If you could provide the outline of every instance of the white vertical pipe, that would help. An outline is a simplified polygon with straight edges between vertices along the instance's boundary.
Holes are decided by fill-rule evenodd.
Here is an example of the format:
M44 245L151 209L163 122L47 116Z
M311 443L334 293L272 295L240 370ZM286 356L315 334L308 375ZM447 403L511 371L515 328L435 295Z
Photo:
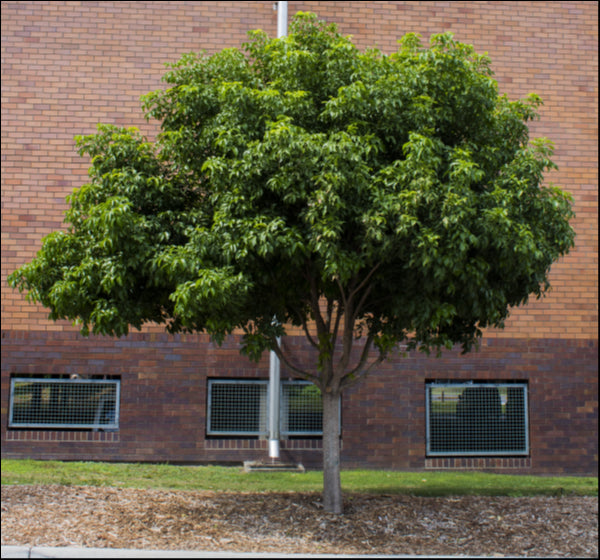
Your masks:
M278 459L280 455L279 449L280 429L280 362L275 352L271 350L270 355L269 388L269 457L272 459Z
M269 457L274 460L280 458L280 450L279 446L280 434L280 362L275 352L271 350L270 355L269 384ZM288 20L288 12L287 1L278 1L277 6L278 17L277 20L277 38L287 36Z
M279 1L277 6L278 18L277 37L279 38L287 36L288 20L288 10L287 1Z

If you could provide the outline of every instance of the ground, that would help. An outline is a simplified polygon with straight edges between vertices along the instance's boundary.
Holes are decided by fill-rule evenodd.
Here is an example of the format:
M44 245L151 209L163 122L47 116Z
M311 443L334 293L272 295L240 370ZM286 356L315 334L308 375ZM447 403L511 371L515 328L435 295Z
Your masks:
M1 541L3 545L48 546L68 546L284 553L397 554L556 557L598 557L598 498L567 496L518 498L510 497L455 497L429 498L395 495L345 495L345 514L340 516L324 513L319 494L305 493L251 494L127 489L121 488L64 486L2 486L2 524Z

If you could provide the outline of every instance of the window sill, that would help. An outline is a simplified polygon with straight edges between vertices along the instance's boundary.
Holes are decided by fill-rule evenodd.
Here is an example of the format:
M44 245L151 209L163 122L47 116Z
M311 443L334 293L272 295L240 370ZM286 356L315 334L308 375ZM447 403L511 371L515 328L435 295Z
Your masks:
M6 431L6 441L25 441L48 442L82 442L105 443L112 443L120 441L120 435L119 431L102 431L80 430L45 430L10 429Z

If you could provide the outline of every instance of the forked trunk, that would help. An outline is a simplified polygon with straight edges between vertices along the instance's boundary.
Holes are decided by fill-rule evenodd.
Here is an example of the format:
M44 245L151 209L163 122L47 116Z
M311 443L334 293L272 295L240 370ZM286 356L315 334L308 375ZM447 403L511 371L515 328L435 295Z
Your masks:
M323 486L323 502L324 510L330 513L341 514L343 510L343 504L341 487L340 470L340 392L323 392Z

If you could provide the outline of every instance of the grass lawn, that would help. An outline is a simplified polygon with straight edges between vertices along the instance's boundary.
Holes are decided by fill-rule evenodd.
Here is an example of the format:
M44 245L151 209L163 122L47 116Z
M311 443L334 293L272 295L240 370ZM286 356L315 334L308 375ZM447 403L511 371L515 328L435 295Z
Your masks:
M43 461L25 460L1 460L2 484L49 484L103 486L184 490L209 490L223 492L320 492L322 488L322 473L318 471L298 472L257 472L245 473L241 467L201 466L180 466L164 464L145 464ZM467 495L508 496L556 495L564 494L598 496L598 477L548 477L494 474L478 472L411 472L350 470L342 472L342 487L345 492L404 494L422 496Z

